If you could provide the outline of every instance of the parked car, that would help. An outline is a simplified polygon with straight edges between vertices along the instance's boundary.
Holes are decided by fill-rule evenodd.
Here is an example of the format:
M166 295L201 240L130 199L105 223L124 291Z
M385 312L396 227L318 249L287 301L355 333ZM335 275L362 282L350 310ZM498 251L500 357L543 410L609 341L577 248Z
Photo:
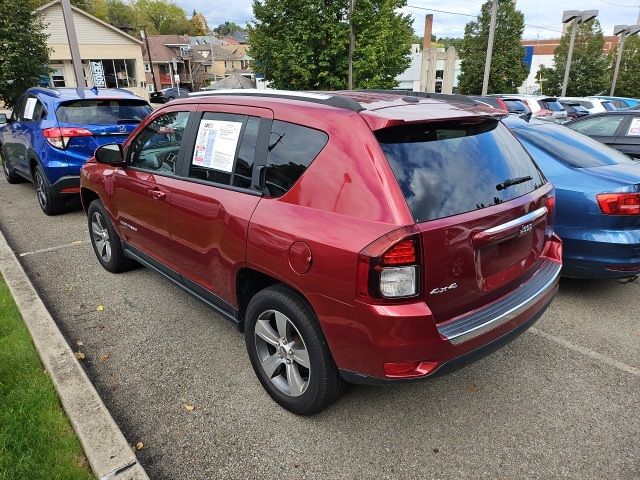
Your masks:
M501 94L503 95L498 95L504 99L518 100L526 105L530 110L533 117L560 122L564 122L567 117L567 112L564 108L558 101L557 97L552 97L540 95L518 94Z
M589 111L580 103L576 101L566 100L559 100L559 101L567 111L568 120L584 117L589 115Z
M120 273L136 261L159 272L233 322L244 333L249 358L259 380L275 401L297 414L312 414L337 399L347 382L379 384L431 377L453 370L501 346L529 327L545 311L556 291L561 262L561 242L550 227L554 191L521 145L499 120L503 115L461 96L431 94L418 96L395 92L334 92L329 94L261 90L200 92L156 110L123 145L102 146L82 170L82 197L93 247L102 267Z
M564 126L532 120L528 123L513 117L504 121L532 156L556 190L555 229L563 241L563 276L596 279L633 277L640 274L640 163L602 144Z
M474 100L495 108L507 111L511 113L522 115L531 113L530 109L522 102L518 99L504 98L492 96L469 96Z
M579 103L588 110L591 114L595 113L599 113L609 111L615 111L616 109L613 103L609 100L599 98L589 97L560 97L559 101L571 101Z
M618 150L623 153L635 158L640 158L640 111L636 110L620 110L622 111L609 112L592 115L572 121L566 124L570 128L576 131Z
M177 98L183 98L187 97L190 92L190 89L181 86L179 87L173 87L167 88L157 91L150 93L150 103L165 103L169 101L173 100Z
M77 197L80 187L80 168L99 146L109 143L121 143L152 110L151 106L144 100L128 91L119 89L31 88L18 100L10 118L2 117L4 124L0 128L0 152L4 173L9 183L16 183L26 180L35 183L38 203L46 215L53 215L60 212L69 197Z
M607 100L609 100L614 106L617 110L632 108L640 105L640 100L638 99L625 97L605 96L595 96L591 98L597 98Z

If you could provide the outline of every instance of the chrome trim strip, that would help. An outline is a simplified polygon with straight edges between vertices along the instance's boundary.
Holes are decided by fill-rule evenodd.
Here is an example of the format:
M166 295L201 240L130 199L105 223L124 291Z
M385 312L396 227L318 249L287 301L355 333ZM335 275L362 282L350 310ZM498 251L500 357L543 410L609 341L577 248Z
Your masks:
M456 321L441 325L437 327L439 333L447 339L451 344L458 345L500 326L509 321L536 302L541 296L549 291L559 277L561 269L561 264L548 260L552 265L546 267L550 269L550 278L531 296L517 305L505 311L488 321L473 326L461 332L455 333L455 327L461 323L470 319L469 316L460 318ZM483 310L472 315L481 317L483 313L497 306L495 304L485 307ZM522 284L519 288L526 286L526 284ZM529 283L535 279L531 279Z
M536 220L543 216L547 213L547 208L544 206L523 216L492 228L485 230L481 233L490 235L499 233L513 228Z

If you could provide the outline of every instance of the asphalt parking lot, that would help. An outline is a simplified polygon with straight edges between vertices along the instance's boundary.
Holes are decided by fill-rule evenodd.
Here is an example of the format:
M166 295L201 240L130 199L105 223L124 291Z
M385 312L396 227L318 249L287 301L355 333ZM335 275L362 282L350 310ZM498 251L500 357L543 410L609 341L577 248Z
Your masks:
M640 282L622 285L616 282L563 280L557 300L534 328L503 349L465 369L439 379L388 388L353 386L341 400L320 414L310 418L296 417L277 406L260 386L246 356L243 339L228 322L156 274L142 268L116 276L101 269L89 244L84 212L76 210L57 217L46 217L38 208L31 184L10 185L0 178L0 227L73 349L86 353L86 371L130 443L144 442L138 456L151 478L168 480L230 478L440 478L527 478L640 479Z

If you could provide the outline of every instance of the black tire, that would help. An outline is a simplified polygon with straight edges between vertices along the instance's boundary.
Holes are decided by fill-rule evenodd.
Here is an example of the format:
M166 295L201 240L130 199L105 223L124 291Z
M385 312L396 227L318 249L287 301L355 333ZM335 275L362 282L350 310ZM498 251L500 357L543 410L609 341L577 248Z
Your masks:
M167 98L166 102L167 102L171 101L175 99L173 96L171 96Z
M101 265L110 272L114 273L118 273L126 271L136 266L136 262L124 255L121 242L117 234L101 201L97 199L91 202L88 208L87 213L89 233L92 245L97 258ZM96 229L94 223L100 226L100 231Z
M36 198L40 207L45 214L49 216L57 215L62 212L64 204L63 200L53 191L45 174L41 166L37 165L33 173L33 182L36 188Z
M10 168L6 162L5 157L0 146L0 160L2 163L2 168L7 182L11 184L15 184L22 183L24 179L13 171Z
M309 415L319 412L338 399L344 392L347 385L341 377L331 355L325 338L314 313L308 304L296 294L282 285L276 285L265 289L256 294L249 303L245 318L245 341L249 357L255 372L264 388L274 400L284 408L298 415ZM275 320L275 314L283 314L287 320L285 337L293 342L286 347L280 344L282 330ZM264 335L278 337L278 348L271 342L275 337L266 342ZM280 361L269 376L262 362L269 368ZM260 337L256 333L256 326L260 320ZM304 351L308 367L303 366ZM293 385L300 385L301 380L305 387L295 387L295 393ZM271 327L270 333L263 329ZM303 352L302 356L293 352Z

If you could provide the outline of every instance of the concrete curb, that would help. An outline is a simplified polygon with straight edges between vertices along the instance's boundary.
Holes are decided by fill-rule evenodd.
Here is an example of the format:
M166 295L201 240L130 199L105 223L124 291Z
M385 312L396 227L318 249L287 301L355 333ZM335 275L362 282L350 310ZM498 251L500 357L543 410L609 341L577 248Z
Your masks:
M53 382L64 409L83 447L94 474L101 480L149 480L148 476L137 460L131 448L67 343L7 242L4 236L0 231L0 271L11 292L45 367Z

